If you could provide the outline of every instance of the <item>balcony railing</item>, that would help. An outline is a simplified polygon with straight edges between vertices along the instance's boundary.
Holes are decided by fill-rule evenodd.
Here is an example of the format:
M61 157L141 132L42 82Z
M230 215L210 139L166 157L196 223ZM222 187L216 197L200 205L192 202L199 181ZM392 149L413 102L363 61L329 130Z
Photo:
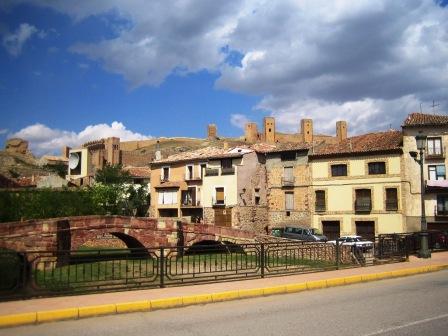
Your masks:
M325 212L326 210L326 204L324 203L316 203L315 206L315 211L318 212Z
M221 170L221 174L224 175L233 175L235 172L235 168L233 167L222 167Z
M396 200L386 200L386 210L389 211L397 211L398 209L398 201Z
M444 158L444 152L441 148L439 149L427 150L426 153L425 158L429 159L434 158Z
M218 176L219 174L219 169L217 168L206 168L205 171L205 176Z
M161 176L161 182L168 182L169 181L169 177L167 176Z
M287 187L295 186L294 185L294 177L283 177L282 180L282 186Z
M444 204L437 204L439 205L435 206L435 216L448 216L448 207L445 207Z
M355 203L355 211L360 212L370 212L372 209L372 204L371 200L356 200Z

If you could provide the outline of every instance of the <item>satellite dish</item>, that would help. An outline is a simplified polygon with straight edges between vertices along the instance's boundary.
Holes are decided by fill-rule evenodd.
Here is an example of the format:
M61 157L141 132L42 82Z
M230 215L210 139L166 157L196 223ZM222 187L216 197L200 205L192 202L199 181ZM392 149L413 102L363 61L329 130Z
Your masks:
M70 153L69 160L69 167L70 169L74 169L77 168L80 162L80 158L78 153Z

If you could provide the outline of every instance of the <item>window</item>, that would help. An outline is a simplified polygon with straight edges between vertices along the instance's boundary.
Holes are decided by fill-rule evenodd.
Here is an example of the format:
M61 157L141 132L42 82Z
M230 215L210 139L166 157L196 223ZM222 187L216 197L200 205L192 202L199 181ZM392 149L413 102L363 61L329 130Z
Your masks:
M368 164L368 169L369 175L386 174L386 166L385 162L371 162L369 163Z
M427 141L427 155L434 156L438 156L442 155L442 142L440 137L436 137L438 138L428 138Z
M161 205L170 205L177 204L177 191L166 190L162 191L164 190L158 192L158 204Z
M161 180L163 181L167 181L169 180L169 176L170 168L168 167L163 167L162 169L162 173Z
M397 188L386 188L386 210L389 211L394 211L398 210L398 192Z
M206 164L200 164L200 173L201 179L203 179L205 172L206 168Z
M216 187L215 190L215 204L219 205L223 205L225 204L224 187Z
M326 210L326 206L325 191L323 190L317 190L315 193L315 210L316 212L320 211L324 211Z
M347 165L345 164L334 164L336 165L331 165L331 175L334 176L347 176Z
M294 208L294 196L293 192L286 192L285 195L285 210L293 210Z
M296 152L292 151L288 152L282 152L281 155L281 161L294 161L296 158Z
M283 182L284 185L292 185L294 184L293 167L284 167L284 171Z
M193 174L193 167L194 169L193 165L187 165L186 168L187 169L186 172L186 179L188 180L192 180L194 175Z
M254 188L254 201L255 205L259 205L260 203L260 188Z
M232 159L222 159L221 162L221 174L234 174L235 171L233 166L232 165Z
M437 195L437 202L436 215L443 216L444 216L448 215L448 195L439 195L441 194Z
M357 189L355 192L355 211L367 212L371 211L372 207L371 196L371 190L369 189Z
M428 172L429 180L445 180L446 178L446 174L445 165L429 165L428 168Z

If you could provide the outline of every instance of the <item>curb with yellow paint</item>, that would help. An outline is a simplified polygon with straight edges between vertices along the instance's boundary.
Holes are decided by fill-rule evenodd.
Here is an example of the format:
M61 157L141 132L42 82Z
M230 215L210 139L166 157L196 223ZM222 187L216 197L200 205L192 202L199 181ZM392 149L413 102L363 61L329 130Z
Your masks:
M272 295L298 292L323 288L333 287L365 282L387 279L443 270L448 268L448 264L443 265L434 265L377 273L351 276L284 285L262 288L237 290L208 294L202 294L190 296L128 302L113 304L73 308L27 313L6 315L0 316L0 328L5 327L9 327L54 321L74 319L96 316L136 312L141 312L210 303Z

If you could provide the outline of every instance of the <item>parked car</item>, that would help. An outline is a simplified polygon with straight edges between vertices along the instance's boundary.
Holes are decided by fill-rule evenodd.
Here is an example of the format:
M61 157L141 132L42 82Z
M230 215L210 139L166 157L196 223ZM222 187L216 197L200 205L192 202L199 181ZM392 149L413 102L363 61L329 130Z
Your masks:
M277 237L282 237L283 235L284 228L272 228L271 231L271 235Z
M306 241L326 242L328 240L327 237L320 233L318 229L312 228L294 227L290 226L286 226L282 234L282 237L286 238L299 240Z
M348 236L344 236L340 237L338 241L340 245L347 246L351 246L359 248L363 251L366 251L371 249L374 247L374 243L370 241L364 239L360 236L354 235L350 235ZM328 241L328 243L336 245L336 240L331 240L333 241Z

